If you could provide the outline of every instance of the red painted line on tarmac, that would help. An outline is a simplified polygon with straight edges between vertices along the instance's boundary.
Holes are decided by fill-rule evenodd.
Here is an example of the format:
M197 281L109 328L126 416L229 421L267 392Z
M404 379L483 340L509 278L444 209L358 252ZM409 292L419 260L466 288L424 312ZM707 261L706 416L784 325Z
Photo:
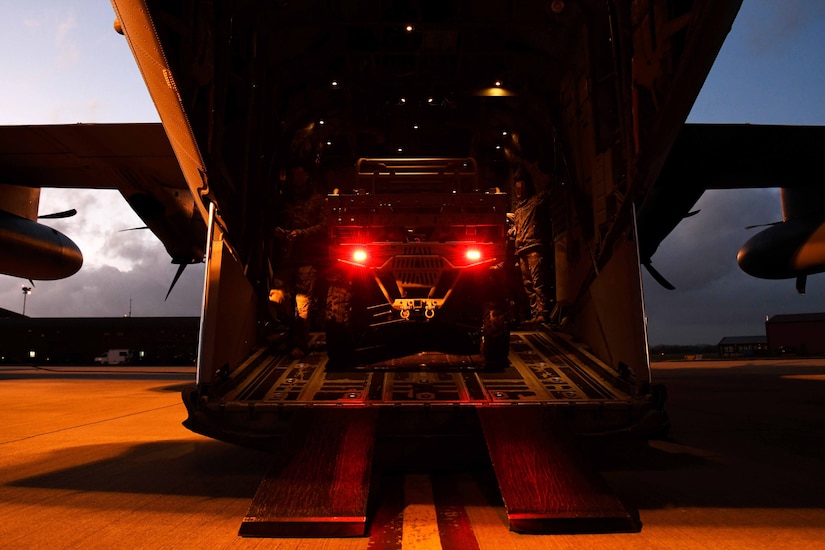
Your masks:
M402 535L404 500L404 474L399 474L381 476L379 488L379 501L369 528L369 537L368 550L400 550L402 546Z
M430 477L432 485L433 500L442 550L479 550L479 546L457 486L448 474L435 474ZM405 501L404 489L405 479L404 474L382 475L379 489L379 501L369 528L369 537L368 550L402 550L402 542Z
M443 550L479 550L479 546L455 482L447 475L440 475L436 474L431 477L439 533Z

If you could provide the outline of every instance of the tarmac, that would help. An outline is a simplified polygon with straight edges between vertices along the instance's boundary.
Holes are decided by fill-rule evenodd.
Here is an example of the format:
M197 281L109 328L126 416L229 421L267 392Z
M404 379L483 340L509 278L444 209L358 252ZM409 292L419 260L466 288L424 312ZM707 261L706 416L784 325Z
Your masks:
M329 539L267 539L239 537L238 530L271 459L266 453L207 439L180 426L186 415L179 391L194 378L194 369L177 367L37 368L0 365L0 401L3 405L0 442L0 548L220 548L333 549L437 548L522 549L554 548L651 549L825 548L825 359L653 362L653 381L667 385L671 432L662 440L641 441L620 437L594 439L586 445L604 479L626 505L637 513L643 527L636 533L528 535L511 532L491 471L394 472L382 480L380 491L398 497L379 499L375 516L386 517L389 509L398 510L396 519L379 528L376 520L365 537ZM453 488L447 499L442 489L446 485Z

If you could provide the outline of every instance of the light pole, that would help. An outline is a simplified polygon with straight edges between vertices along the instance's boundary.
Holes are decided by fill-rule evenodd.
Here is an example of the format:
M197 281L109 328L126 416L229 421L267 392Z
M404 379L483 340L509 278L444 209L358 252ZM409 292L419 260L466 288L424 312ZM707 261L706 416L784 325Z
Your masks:
M27 296L31 293L32 289L31 287L22 286L23 300L23 309L22 313L25 317L26 304Z

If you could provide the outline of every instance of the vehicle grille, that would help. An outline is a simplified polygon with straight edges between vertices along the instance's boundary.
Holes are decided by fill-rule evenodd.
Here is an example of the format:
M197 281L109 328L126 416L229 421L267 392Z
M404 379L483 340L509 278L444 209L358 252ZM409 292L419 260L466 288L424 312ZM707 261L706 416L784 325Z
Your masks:
M439 256L408 256L397 256L392 259L391 269L397 282L404 287L413 286L433 287L437 283L442 271L445 267L443 258Z

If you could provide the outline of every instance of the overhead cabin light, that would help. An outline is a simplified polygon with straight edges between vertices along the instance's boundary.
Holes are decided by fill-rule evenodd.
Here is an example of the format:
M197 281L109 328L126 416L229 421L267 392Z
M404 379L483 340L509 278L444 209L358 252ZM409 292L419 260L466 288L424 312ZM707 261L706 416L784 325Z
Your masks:
M406 32L412 32L414 29L414 25L410 24L407 24L405 27Z
M499 86L488 87L476 89L473 93L474 96L493 97L502 97L515 96L517 95L515 91L506 88L501 85L497 85Z
M419 125L417 124L413 124L412 128L415 130L419 129Z
M476 249L468 249L465 254L466 258L471 261L477 261L481 259L481 254L480 250Z
M339 86L339 84L337 80L332 80L330 85L333 89L337 89Z
M325 124L325 120L323 119L319 119L318 123L319 125L323 125Z
M500 80L496 80L494 83L494 86L498 88L502 87L502 82Z

